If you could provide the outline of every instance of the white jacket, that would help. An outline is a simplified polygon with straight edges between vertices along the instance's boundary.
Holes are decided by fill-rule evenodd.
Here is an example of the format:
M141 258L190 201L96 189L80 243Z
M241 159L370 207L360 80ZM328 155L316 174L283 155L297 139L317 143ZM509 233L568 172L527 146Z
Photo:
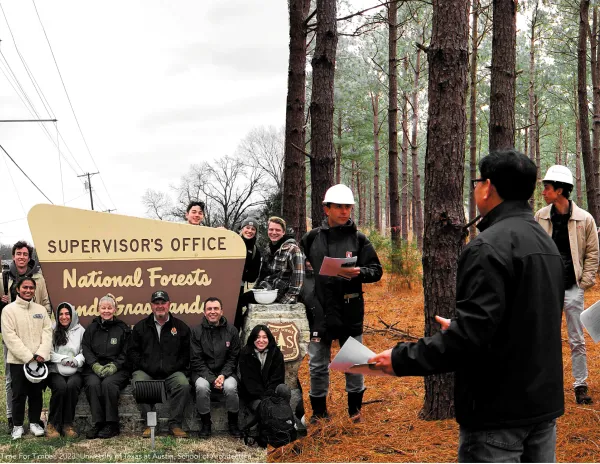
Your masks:
M65 304L69 306L71 311L71 321L67 331L67 344L58 346L53 344L51 351L49 371L58 373L64 376L69 376L78 371L81 371L85 361L82 350L82 340L85 329L79 323L78 315L76 309L69 303L65 302L60 304L56 307L59 308ZM77 368L62 365L61 362L64 358L74 357L78 364ZM57 323L58 325L58 311L55 310L55 319L56 323L53 324L54 331Z
M5 307L2 312L1 319L3 341L8 348L7 363L12 364L25 364L32 360L34 354L41 356L47 361L50 357L50 352L52 340L52 325L45 307L32 301L27 301L18 296L16 300Z

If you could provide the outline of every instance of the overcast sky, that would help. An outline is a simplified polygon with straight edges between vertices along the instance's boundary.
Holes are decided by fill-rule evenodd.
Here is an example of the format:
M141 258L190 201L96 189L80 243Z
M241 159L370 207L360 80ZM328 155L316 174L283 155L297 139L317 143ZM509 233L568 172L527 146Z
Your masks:
M63 204L63 194L67 206L90 209L89 195L77 175L98 170L102 175L92 177L95 210L116 209L119 214L145 216L141 198L147 188L164 189L177 182L191 164L233 153L241 139L255 126L284 125L288 53L287 1L263 0L256 2L245 0L107 0L101 1L43 0L0 0L0 120L34 118L23 101L24 95L14 89L22 87L42 119L56 117L58 129L64 139L58 141L66 159L60 158L56 147L57 129L53 123L45 123L49 137L39 123L0 123L0 144L54 204ZM0 183L2 195L0 206L0 242L10 244L22 238L31 240L26 214L34 204L48 202L0 150ZM42 21L70 99L89 148L89 152L78 129L35 7ZM53 114L49 115L25 68L22 57Z

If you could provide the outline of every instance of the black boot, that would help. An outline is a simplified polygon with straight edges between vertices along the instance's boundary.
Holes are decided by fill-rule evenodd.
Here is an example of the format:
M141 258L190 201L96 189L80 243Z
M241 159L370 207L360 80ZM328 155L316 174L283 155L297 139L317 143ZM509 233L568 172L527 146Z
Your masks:
M310 420L310 424L315 424L318 419L329 418L327 410L326 401L326 396L320 397L314 397L309 395L313 412L313 414Z
M86 438L89 439L93 439L98 438L99 433L104 427L104 423L100 422L99 423L95 423L86 433Z
M228 425L229 433L232 437L237 438L241 438L243 435L241 431L238 426L238 412L232 413L233 412L228 412Z
M120 431L119 424L118 422L106 422L103 428L98 433L97 437L103 439L108 439L119 435Z
M209 438L211 435L211 416L210 412L206 414L200 414L200 419L201 419L200 423L201 427L199 433L198 432L198 437L204 439Z
M359 392L348 392L348 412L351 419L356 422L360 422L362 403L364 392L365 390Z
M589 397L588 391L588 387L586 386L579 386L574 388L575 392L576 400L577 404L591 404L594 402L593 401L590 395Z

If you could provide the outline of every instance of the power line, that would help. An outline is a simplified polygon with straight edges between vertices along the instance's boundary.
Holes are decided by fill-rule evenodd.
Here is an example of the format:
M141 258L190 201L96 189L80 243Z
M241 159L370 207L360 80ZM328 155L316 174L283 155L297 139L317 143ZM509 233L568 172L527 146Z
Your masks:
M15 161L10 155L4 148L1 144L0 147L9 158L25 176L36 188L51 204L54 204L42 191L31 179L25 172Z
M12 183L14 189L16 193L22 210L24 214L28 214L26 212L23 204L18 190L14 181L14 179L11 172L10 171L8 164L5 157L3 157L4 162L8 173Z

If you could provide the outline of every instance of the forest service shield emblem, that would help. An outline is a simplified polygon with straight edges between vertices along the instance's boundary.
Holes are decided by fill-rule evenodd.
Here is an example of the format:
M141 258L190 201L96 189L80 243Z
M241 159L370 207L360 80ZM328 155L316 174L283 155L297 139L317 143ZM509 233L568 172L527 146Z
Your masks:
M300 356L299 339L299 334L300 332L296 325L292 321L287 323L269 323L267 324L273 335L277 344L282 352L285 362L289 362L297 360Z

